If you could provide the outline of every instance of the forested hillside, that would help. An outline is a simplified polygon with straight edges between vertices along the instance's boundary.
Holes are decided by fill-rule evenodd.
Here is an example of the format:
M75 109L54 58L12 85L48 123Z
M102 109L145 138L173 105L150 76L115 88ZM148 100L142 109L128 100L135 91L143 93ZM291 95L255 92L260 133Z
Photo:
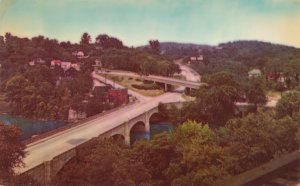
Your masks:
M195 55L199 53L199 51L212 48L212 46L199 44L187 43L169 42L160 42L160 49L161 53L174 59L180 58L192 55ZM145 48L148 46L142 46L138 48Z
M279 68L283 72L287 72L290 67L296 64L300 64L300 49L292 47L257 41L235 41L237 42L232 42L220 44L217 48L212 49L208 50L203 50L202 54L204 55L204 63L198 64L193 65L201 74L208 73L212 73L222 71L228 71L240 75L246 75L249 70L255 68L260 69L265 72L272 71Z

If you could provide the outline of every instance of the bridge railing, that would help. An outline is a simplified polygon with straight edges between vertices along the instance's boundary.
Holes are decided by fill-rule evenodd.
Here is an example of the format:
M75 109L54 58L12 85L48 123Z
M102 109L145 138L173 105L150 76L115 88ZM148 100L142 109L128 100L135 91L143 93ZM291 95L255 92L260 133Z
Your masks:
M75 123L70 123L64 126L53 130L39 135L31 138L24 141L22 142L26 145L28 145L35 142L53 135L66 130L77 126L82 125L88 122L103 116L111 113L128 106L132 105L137 102L132 102L125 105L120 106L113 109L111 109L107 111L103 112L79 121Z

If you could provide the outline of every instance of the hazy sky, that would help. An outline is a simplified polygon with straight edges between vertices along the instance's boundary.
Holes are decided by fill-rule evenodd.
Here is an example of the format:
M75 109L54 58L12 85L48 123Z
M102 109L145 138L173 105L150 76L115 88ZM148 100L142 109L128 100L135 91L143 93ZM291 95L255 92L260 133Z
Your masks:
M145 44L151 39L157 39L161 41L167 41L188 42L208 44L217 44L222 42L245 39L253 39L267 41L300 47L300 0L0 0L0 36L6 32L10 32L15 35L29 37L39 35L43 35L60 40L78 42L83 32L87 32L91 34L93 39L99 34L105 33L119 38L128 46Z

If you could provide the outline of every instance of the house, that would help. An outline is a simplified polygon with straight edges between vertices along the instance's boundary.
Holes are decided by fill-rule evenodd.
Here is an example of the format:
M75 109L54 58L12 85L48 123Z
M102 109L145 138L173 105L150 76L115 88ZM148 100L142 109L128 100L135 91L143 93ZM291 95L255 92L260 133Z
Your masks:
M268 72L266 76L267 80L271 80L283 83L285 82L285 80L284 76L282 72Z
M72 52L72 55L76 56L78 58L85 58L84 53L83 51L74 51L76 52Z
M50 64L50 68L53 69L54 69L55 66L61 66L61 60L52 60Z
M71 66L71 68L73 68L78 71L80 71L80 64L76 63L72 63Z
M29 66L34 66L35 65L35 61L31 61L27 64L29 64Z
M108 92L108 96L109 102L112 102L118 105L127 104L129 102L128 89L109 89Z
M80 71L80 64L76 63L66 62L59 60L53 60L52 59L50 68L53 69L54 69L55 66L59 66L60 67L65 71L69 70L70 68L74 68L75 70Z
M45 64L46 62L46 61L40 58L37 58L27 63L31 66L33 66L37 64Z
M248 72L248 77L251 78L257 77L261 77L262 73L261 70L257 69L253 69Z
M65 71L67 71L70 67L71 69L71 64L73 63L70 62L61 62L61 68Z
M78 112L71 108L70 108L68 112L68 122L75 122L79 120L84 119L88 116L87 115L85 112Z
M188 61L189 64L194 63L196 63L203 62L204 58L203 55L199 55L197 56L191 56Z
M36 62L34 63L41 64L45 64L46 62L46 61L40 58L38 58L34 60Z

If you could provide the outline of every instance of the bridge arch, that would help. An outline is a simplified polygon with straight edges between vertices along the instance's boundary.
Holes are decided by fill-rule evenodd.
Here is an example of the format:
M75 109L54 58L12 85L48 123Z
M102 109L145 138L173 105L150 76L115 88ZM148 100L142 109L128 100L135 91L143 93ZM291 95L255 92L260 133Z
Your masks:
M148 139L147 137L148 133L147 135L148 132L146 127L146 123L142 121L139 121L132 125L132 126L129 131L130 131L130 145L134 144L134 142L140 139Z

